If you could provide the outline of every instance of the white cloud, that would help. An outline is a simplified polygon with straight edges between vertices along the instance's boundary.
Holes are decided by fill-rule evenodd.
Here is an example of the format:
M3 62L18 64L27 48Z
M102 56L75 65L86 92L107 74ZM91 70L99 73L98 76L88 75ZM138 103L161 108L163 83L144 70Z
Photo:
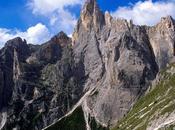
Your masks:
M62 30L63 31L67 33L67 34L71 34L72 33L77 21L77 19L75 16L75 12L72 12L67 9L70 7L81 6L84 2L84 0L29 0L28 5L30 9L32 9L33 14L37 15L41 15L47 17L50 22L49 24L50 28L53 32L57 32Z
M62 9L68 6L73 6L78 4L82 4L82 1L84 0L30 0L28 4L31 9L32 9L34 14L48 15L49 14L54 12L54 11Z
M0 28L0 48L4 46L2 45L8 40L15 37L14 36L14 35L10 33L10 30L4 28Z
M0 49L4 44L5 42L16 37L20 37L27 40L28 43L39 44L37 43L42 43L46 41L55 33L57 33L62 30L63 31L64 31L69 35L71 35L76 24L77 20L77 19L74 12L70 12L68 9L69 7L82 6L82 5L84 2L84 0L28 0L27 6L31 9L33 14L35 15L39 15L44 16L49 19L48 27L40 23L39 23L34 26L30 27L25 31L14 30L12 29L0 28Z
M77 24L77 19L73 13L72 15L69 11L65 10L60 10L56 12L50 19L50 21L51 29L55 31L61 30L67 33L68 35L72 33L74 28L75 28L76 22Z
M21 36L22 38L26 38L29 43L33 43L37 44L35 43L40 43L44 42L50 38L50 33L47 27L44 25L40 23L39 23L36 25L31 27L25 32L17 32L17 35Z
M132 19L135 24L140 25L150 25L150 26L154 25L159 22L161 17L166 17L164 16L170 15L175 18L175 2L171 0L164 1L160 1L154 2L152 0L148 0L143 2L141 1L138 2L134 5L133 5L125 7L120 7L114 12L112 12L112 15L115 17L120 18L124 18L128 20Z
M31 43L36 44L44 42L49 39L51 35L47 27L44 25L40 23L36 24L36 25L29 28L24 32L17 30L14 31L9 29L1 28L0 29L0 47L2 47L5 42L10 39L12 39L16 37L20 37L27 40L28 43Z

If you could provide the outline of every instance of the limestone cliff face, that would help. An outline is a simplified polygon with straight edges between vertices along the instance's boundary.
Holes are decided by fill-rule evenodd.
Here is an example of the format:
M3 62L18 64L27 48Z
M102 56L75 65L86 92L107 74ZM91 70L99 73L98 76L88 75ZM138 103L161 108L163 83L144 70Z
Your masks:
M87 78L84 87L84 92L90 93L81 99L77 106L81 106L84 112L87 128L92 130L89 120L95 118L96 122L106 127L111 126L125 115L140 96L142 96L149 87L159 71L174 60L174 41L175 43L174 34L174 20L169 16L161 19L161 22L152 27L134 25L132 21L128 22L123 19L114 19L107 11L104 15L98 7L96 0L91 0L86 2L82 12L73 36L73 47L75 62L83 61L84 65L85 75Z
M171 62L175 54L175 37L174 32L175 34L175 28L174 21L171 16L167 16L167 17L162 18L160 23L153 27L149 27L147 31L148 31L148 34L149 40L153 49L156 59L156 61L160 69L164 68L165 67L167 63Z
M74 42L74 50L75 58L78 59L83 58L85 70L85 74L88 76L87 81L85 84L85 91L93 89L92 93L82 102L83 109L85 110L89 109L88 113L97 120L97 121L106 126L111 125L126 114L138 97L142 95L147 89L152 80L154 79L158 70L158 66L156 62L154 52L151 44L148 37L146 28L134 25L122 19L113 19L107 11L104 16L99 9L96 1L91 1L86 3L81 15L80 19L76 28L73 36ZM100 21L96 20L96 17L99 17ZM85 23L89 23L89 26L85 26ZM88 21L96 21L94 22L90 22Z
M113 130L173 130L175 126L175 94L174 96L175 89L174 85L175 81L175 65L171 64L157 75L156 81L148 92L136 102L133 107L126 116L119 121L114 128L110 129Z

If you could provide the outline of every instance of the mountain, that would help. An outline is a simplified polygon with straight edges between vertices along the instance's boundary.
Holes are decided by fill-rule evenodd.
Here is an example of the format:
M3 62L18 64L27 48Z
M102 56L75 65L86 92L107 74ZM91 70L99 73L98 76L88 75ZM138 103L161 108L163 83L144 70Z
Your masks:
M164 129L170 127L172 128L175 121L170 119L175 116L174 111L174 71L173 67L168 67L169 65L173 66L175 51L175 22L171 16L164 17L157 25L151 27L134 25L132 21L127 21L123 19L115 19L107 12L103 13L98 6L96 0L86 0L72 38L70 38L63 32L59 33L47 42L41 45L35 45L29 44L20 38L16 38L8 41L0 51L0 129L5 130L103 130L107 130L111 129L116 130L140 130L161 128Z
M175 90L175 86L174 88L175 80L175 65L173 64L167 68L161 71L158 75L153 85L151 90L146 95L139 99L130 112L121 120L118 123L112 130L124 130L128 129L149 130L173 130L175 126L175 114L174 109L175 111L175 94L174 96Z
M1 59L0 71L1 73L1 90L0 107L2 111L1 116L1 126L6 130L18 129L23 130L37 130L47 126L68 112L71 108L79 99L82 95L81 78L82 80L81 73L83 72L78 72L79 65L74 65L73 62L71 44L71 39L61 32L46 43L40 46L29 45L24 41L20 38L16 38L7 42L4 48L0 51Z

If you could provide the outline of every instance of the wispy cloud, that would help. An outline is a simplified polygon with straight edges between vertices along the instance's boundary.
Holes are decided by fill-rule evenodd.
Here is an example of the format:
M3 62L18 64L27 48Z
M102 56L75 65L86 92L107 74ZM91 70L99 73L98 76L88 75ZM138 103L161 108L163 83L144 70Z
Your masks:
M47 27L41 23L39 23L34 26L32 26L29 28L24 32L18 30L14 30L16 31L10 29L0 28L0 47L2 47L4 43L8 40L16 37L20 37L24 39L27 39L28 43L31 43L36 44L41 43L49 39L51 35Z
M27 6L32 12L32 14L38 17L45 17L49 22L44 24L40 23L30 27L25 31L14 30L12 29L0 28L0 46L3 46L2 42L3 43L4 43L8 40L13 38L19 36L25 39L30 43L38 44L46 41L57 32L61 31L61 30L65 31L68 35L71 35L77 21L76 11L70 11L70 8L78 7L82 6L85 0L27 0ZM127 19L128 20L132 19L135 24L142 25L153 25L159 22L161 17L163 17L169 15L173 16L175 19L175 0L161 0L154 2L152 0L148 0L146 1L140 1L134 4L130 4L129 6L122 7L118 7L115 12L111 12L114 17L118 17Z
M84 0L27 0L27 2L26 4L28 9L32 11L32 14L38 17L46 17L44 18L48 19L49 23L45 23L45 25L41 23L39 23L35 25L30 27L25 31L24 32L17 30L12 29L0 28L0 46L1 48L6 41L15 37L21 37L27 40L28 43L38 44L47 41L50 37L54 35L60 31L64 31L65 32L69 35L71 35L75 26L77 22L76 12L71 11L68 9L75 7L81 7L84 2Z
M64 9L66 7L70 6L74 6L78 4L82 4L83 2L83 0L29 0L28 2L28 6L32 9L34 14L49 15L51 14L55 11Z
M83 4L83 0L29 0L28 5L29 7L32 11L34 15L39 15L47 17L49 19L50 23L49 22L50 27L58 31L62 30L66 32L67 34L71 34L74 28L77 21L77 19L75 16L75 12L72 12L68 10L68 8L78 6L76 5L80 6Z
M150 26L154 25L159 22L161 17L166 17L164 16L170 15L175 18L175 1L173 0L165 0L153 2L152 0L148 0L143 2L141 1L140 1L133 5L122 7L117 8L117 10L113 12L112 13L113 16L119 18L124 18L128 20L132 19L135 24L140 25L150 25Z

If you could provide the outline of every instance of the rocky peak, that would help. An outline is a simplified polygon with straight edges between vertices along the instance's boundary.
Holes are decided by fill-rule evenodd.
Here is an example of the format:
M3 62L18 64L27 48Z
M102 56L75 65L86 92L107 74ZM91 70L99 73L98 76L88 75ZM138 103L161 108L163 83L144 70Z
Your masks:
M53 63L60 59L62 54L62 49L68 45L71 44L71 38L68 37L65 33L61 31L61 32L56 35L50 40L44 44L42 46L39 50L34 53L26 60L27 62L27 63L31 64L36 63L40 63L42 61L44 63L49 63L47 62Z
M99 31L104 23L104 16L101 10L100 10L98 5L97 4L96 0L87 0L85 3L84 7L81 13L81 19L82 23L86 30L90 30L94 25L94 29L97 31Z
M174 36L175 30L175 26L173 18L170 16L166 16L168 17L162 17L160 22L155 26L151 27L147 27L149 40L153 50L154 54L156 58L156 61L160 69L165 68L167 65L167 63L170 63L173 58L174 60L174 48L175 34Z
M88 12L92 14L93 14L95 8L93 7L97 7L97 3L96 0L86 0L85 3L84 7L82 11L82 13L85 12L83 13Z
M23 40L19 37L17 37L8 41L7 42L5 45L6 46L12 46L17 48L18 47L22 45L26 45L27 44L26 40Z
M68 36L62 31L60 32L55 36L58 38L68 38Z
M7 51L5 52L8 52L12 54L14 53L14 49L15 49L18 55L20 61L25 61L25 60L30 54L30 50L28 45L25 39L23 41L20 37L16 37L16 38L10 40L6 42L4 49Z
M174 21L172 17L170 16L166 16L168 17L162 17L160 22L154 27L153 28L152 27L153 31L159 31L162 35L166 35L164 34L168 35L170 35L168 34L172 32L170 31L175 31Z
M52 38L51 37L51 42L57 43L61 45L62 46L64 46L70 43L71 39L62 31L60 32Z
M74 45L81 42L79 41L81 40L77 40L82 38L78 38L85 34L82 33L94 33L99 34L99 33L102 29L105 24L106 20L105 22L105 17L103 13L100 9L96 1L97 0L86 0L85 4L81 12L80 17L78 21L77 25L74 32L72 36L72 44Z
M162 17L161 19L161 23L165 24L167 28L175 29L174 28L174 21L172 17L170 16L166 16L168 17Z

